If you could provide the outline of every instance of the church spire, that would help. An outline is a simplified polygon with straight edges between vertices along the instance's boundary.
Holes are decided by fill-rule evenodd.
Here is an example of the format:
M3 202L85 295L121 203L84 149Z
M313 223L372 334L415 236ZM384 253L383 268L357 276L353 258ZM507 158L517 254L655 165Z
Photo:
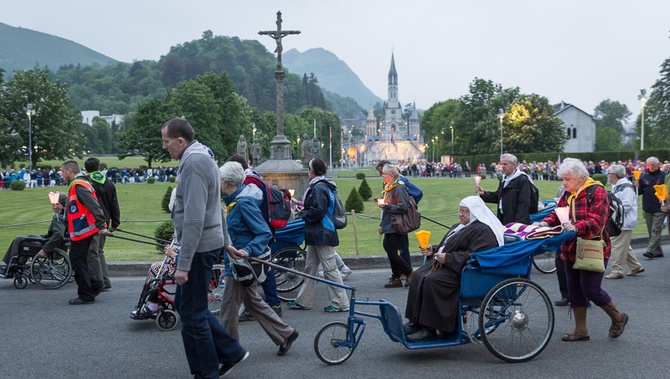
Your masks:
M394 55L393 51L392 53L391 64L388 76L388 84L389 86L394 85L398 86L397 85L397 74L395 66Z

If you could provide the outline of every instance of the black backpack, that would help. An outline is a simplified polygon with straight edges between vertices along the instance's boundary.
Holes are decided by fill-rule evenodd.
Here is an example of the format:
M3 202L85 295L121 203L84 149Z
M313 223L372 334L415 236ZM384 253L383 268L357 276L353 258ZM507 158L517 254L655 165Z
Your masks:
M530 190L530 202L529 213L531 214L539 212L539 208L538 204L540 200L539 190L532 181L529 180Z
M269 225L273 230L284 228L291 217L291 212L290 201L283 192L275 187L268 185L267 188L267 195L269 219Z

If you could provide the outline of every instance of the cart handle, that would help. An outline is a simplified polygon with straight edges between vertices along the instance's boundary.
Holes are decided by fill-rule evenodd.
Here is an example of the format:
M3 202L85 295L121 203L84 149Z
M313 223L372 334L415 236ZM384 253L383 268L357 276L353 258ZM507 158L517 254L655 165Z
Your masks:
M248 259L253 262L262 264L267 265L281 271L285 271L302 276L306 278L345 289L346 290L355 291L355 287L349 286L314 276L292 269L283 266L267 261L261 260L257 258L253 257L249 257Z

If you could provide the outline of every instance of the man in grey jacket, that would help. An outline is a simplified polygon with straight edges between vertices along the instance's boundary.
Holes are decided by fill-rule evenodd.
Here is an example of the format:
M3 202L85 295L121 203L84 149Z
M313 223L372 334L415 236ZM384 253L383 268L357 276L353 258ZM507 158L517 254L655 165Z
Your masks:
M162 126L162 148L168 151L172 158L180 160L176 182L177 186L176 197L172 213L175 231L181 248L177 261L177 268L174 277L178 285L175 298L175 305L182 322L182 338L191 373L197 378L217 378L221 375L226 375L238 364L247 358L249 354L239 343L227 333L208 309L207 296L212 267L219 256L224 245L224 237L221 218L220 187L218 176L218 168L208 148L194 139L194 129L184 118L173 118Z

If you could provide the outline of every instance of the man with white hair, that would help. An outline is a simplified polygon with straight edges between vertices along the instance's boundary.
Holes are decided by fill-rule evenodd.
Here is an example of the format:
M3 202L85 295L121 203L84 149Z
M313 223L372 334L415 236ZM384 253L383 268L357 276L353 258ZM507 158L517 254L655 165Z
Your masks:
M644 215L649 236L649 243L643 256L649 259L663 257L663 252L660 241L665 214L661 209L661 201L656 197L655 192L654 185L664 184L665 172L660 169L660 162L658 158L654 157L649 157L646 161L647 172L640 176L638 183L639 189L639 193L642 197Z
M525 224L530 224L530 212L531 190L529 177L517 168L518 158L511 154L504 154L500 156L500 165L503 176L498 188L495 192L489 191L484 191L478 184L476 187L476 193L482 198L484 202L497 204L497 216L503 225L513 222L517 222Z
M634 276L645 271L637 259L630 244L632 234L637 222L637 198L633 186L626 177L626 171L624 167L618 164L610 166L608 173L609 179L612 184L611 194L617 197L621 202L625 210L624 217L624 223L621 229L621 234L617 236L610 236L611 244L611 256L612 268L610 273L604 277L607 279L620 279L624 278L622 266L625 262L632 270L626 275L630 276Z

